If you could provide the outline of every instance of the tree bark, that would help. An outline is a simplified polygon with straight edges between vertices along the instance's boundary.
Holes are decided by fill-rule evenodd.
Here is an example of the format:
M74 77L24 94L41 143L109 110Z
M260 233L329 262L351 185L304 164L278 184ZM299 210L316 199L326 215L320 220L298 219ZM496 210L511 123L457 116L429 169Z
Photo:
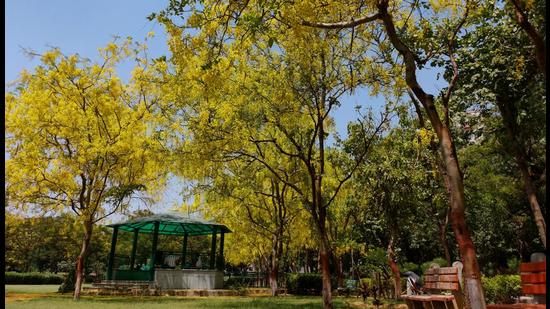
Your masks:
M399 299L401 294L401 281L399 268L396 262L395 252L394 251L393 247L394 235L391 235L390 238L387 248L387 260L392 273L394 289L394 299Z
M447 263L447 266L450 267L452 263L449 246L448 246L446 234L446 228L449 220L445 220L439 223L439 239L444 251L445 258ZM448 211L446 214L446 218L448 218Z
M502 116L502 119L510 144L507 148L510 153L514 156L522 177L525 192L532 211L539 234L539 236L546 250L546 227L545 222L536 193L536 187L533 182L529 169L524 149L524 145L518 138L518 126L515 119L516 119L517 113L513 106L513 102L506 102L507 100L503 97L497 94L496 99L497 105Z
M528 19L527 13L522 9L518 0L509 0L512 4L514 9L514 13L516 20L518 24L526 33L535 47L535 58L539 69L543 74L546 80L546 50L545 43L541 37L538 32Z
M447 266L451 267L452 261L446 235L446 228L448 224L450 212L449 208L446 208L443 219L438 222L439 238L441 244L443 248L445 257L447 262ZM444 181L446 192L447 202L451 200L451 195L449 181L445 168L437 149L436 141L432 138L430 140L430 148L432 152L434 161L440 175L442 175ZM426 125L422 114L420 105L414 96L409 89L408 93L415 107L416 112L418 116L419 123L419 127L426 129ZM428 178L428 185L431 186L430 178ZM432 201L431 203L434 208L434 213L436 208Z
M322 290L323 308L328 309L333 308L332 304L332 300L329 263L329 247L328 240L324 226L324 221L319 228L321 234L320 236L321 240L319 253L322 278Z
M408 86L422 104L439 139L441 155L443 160L449 181L450 199L450 213L451 225L457 241L464 268L464 274L466 305L471 309L485 309L486 307L480 276L479 267L475 252L475 248L466 223L464 214L465 210L464 188L462 176L459 166L452 137L449 128L442 122L434 104L434 97L426 93L417 82L416 73L415 55L398 37L392 18L388 11L388 0L382 0L377 4L381 18L391 43L404 58L405 66L405 79Z
M271 258L269 280L271 291L271 296L277 296L278 286L278 258L274 255L272 255Z
M84 233L81 250L79 255L77 259L75 277L76 275L74 295L73 300L80 300L80 294L83 281L84 273L85 260L89 250L89 245L91 240L93 228L93 221L85 221L84 224Z
M281 226L278 230L278 233L273 245L272 250L271 258L269 267L270 269L269 276L269 280L271 291L272 296L278 296L278 285L280 262L283 253L282 232Z
M343 266L343 259L342 255L340 255L334 258L337 271L337 284L340 288L344 287L344 283Z

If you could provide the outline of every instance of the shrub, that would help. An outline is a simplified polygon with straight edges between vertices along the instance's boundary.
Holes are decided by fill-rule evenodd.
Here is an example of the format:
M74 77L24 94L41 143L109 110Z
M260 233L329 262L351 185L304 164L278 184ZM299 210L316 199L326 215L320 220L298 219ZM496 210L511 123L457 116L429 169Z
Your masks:
M514 303L516 298L521 295L521 280L519 275L499 275L492 277L488 277L482 276L481 280L482 284L484 290L487 303L503 303L505 304Z
M287 275L287 289L289 293L296 295L320 295L322 290L322 275L315 273L296 273Z
M374 295L374 292L375 288L376 288L374 279L370 278L361 278L359 285L361 288L361 290L363 290L369 295Z
M436 264L440 266L441 267L445 267L447 266L447 262L446 259L442 258L436 258L431 261L426 262L421 264L420 268L423 275L428 269L429 269L432 264Z
M58 290L59 293L65 293L70 291L74 291L75 287L76 268L74 266L70 268L68 273L65 279L60 286Z
M60 272L66 272L70 271L71 267L73 267L73 263L72 263L68 261L61 261L57 263L57 270Z
M400 266L400 271L402 272L411 271L417 273L418 273L419 267L420 266L416 264L411 262L405 262L401 265Z
M62 275L50 273L33 272L25 273L9 272L5 272L5 284L34 284L38 285L45 284L58 284L62 283L64 279Z

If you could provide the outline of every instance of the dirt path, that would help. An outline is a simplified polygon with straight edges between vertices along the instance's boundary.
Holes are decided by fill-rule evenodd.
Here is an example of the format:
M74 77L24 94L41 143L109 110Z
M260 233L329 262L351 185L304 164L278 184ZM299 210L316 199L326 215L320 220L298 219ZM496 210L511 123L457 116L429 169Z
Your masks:
M34 299L35 298L49 297L52 294L39 293L35 293L29 294L25 293L19 294L21 293L7 293L5 296L5 303L11 303L17 301Z

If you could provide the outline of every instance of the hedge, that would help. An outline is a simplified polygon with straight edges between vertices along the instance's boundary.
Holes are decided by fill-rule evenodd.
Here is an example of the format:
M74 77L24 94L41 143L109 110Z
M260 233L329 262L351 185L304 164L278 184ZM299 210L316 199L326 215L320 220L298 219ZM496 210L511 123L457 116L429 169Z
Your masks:
M60 284L64 281L64 277L62 275L50 273L33 272L25 273L9 272L5 272L5 284L38 284L36 285L45 284Z
M488 277L482 276L481 280L482 284L485 294L487 303L504 304L509 304L514 303L516 298L522 295L521 286L521 280L519 275L497 275L493 277Z
M321 295L322 287L322 275L317 273L293 273L287 275L286 280L286 285L288 293L296 295ZM331 277L331 285L334 290L337 286L337 281L335 277Z

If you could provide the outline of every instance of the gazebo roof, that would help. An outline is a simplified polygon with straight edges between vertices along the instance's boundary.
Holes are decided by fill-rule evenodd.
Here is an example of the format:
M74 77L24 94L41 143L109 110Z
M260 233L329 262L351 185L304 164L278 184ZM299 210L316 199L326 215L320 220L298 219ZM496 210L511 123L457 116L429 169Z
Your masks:
M182 215L174 213L167 213L163 214L155 214L150 216L133 219L125 222L107 225L110 227L116 227L120 230L132 232L139 228L139 233L146 233L150 234L154 233L154 223L159 221L159 230L158 234L165 235L183 235L187 232L188 236L206 235L210 235L214 232L219 233L223 232L225 233L232 232L224 225L209 221L198 219L192 219Z

